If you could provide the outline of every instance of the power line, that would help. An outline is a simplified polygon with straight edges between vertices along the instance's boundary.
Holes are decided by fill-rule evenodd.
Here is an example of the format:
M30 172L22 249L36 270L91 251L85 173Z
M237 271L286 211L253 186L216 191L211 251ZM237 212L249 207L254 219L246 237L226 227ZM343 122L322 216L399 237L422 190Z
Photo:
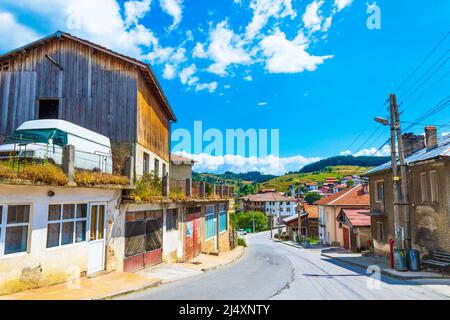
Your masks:
M437 44L427 55L419 64L413 71L401 84L395 91L398 92L406 83L420 68L428 59L437 49L445 40L450 33L450 31L449 30Z
M447 97L443 99L435 105L427 112L422 116L420 117L414 122L405 129L402 130L402 134L406 131L410 129L415 125L421 121L441 111L447 107L450 106L450 96ZM389 138L387 141L380 146L375 153L375 154L381 150L385 145L389 143L391 139Z
M437 69L436 69L424 80L423 80L417 88L405 98L401 98L403 104L405 102L413 95L438 71L450 60L449 56L443 63L439 65ZM449 52L450 52L450 49L445 52L445 54L440 57L420 78L416 80L412 86L410 86L404 94L405 95L421 81L427 74L427 73L431 71L440 60Z

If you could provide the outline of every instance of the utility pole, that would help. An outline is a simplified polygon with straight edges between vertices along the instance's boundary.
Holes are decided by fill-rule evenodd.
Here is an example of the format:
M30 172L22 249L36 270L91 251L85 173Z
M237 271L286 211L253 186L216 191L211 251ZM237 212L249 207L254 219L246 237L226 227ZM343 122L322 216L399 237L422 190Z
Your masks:
M255 211L252 212L253 226L253 233L255 233Z
M391 97L393 104L395 120L395 126L396 130L398 151L400 167L401 183L401 203L399 203L402 207L404 218L405 227L404 228L404 243L405 249L411 249L412 245L411 243L410 228L410 217L407 182L407 168L405 160L402 137L401 128L400 118L395 94L392 94Z
M273 238L273 215L271 211L270 216L270 238Z
M394 198L393 206L394 218L395 240L395 247L398 249L402 249L402 245L400 219L399 195L398 190L398 182L399 178L397 175L397 167L395 134L396 132L395 120L396 98L394 94L390 94L390 130L391 152L391 164L392 172L393 194L393 200Z
M303 210L301 209L299 210L298 211L298 242L301 243L302 243L303 237L301 232L302 226L301 218L301 214Z

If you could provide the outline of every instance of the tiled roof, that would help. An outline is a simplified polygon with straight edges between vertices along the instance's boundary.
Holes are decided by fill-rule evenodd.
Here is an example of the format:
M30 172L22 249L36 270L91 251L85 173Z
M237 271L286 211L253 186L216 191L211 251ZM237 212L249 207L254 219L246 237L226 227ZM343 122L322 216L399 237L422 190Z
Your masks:
M424 148L416 152L405 159L406 164L410 164L413 163L427 160L439 157L450 157L450 134L438 139L438 146L432 149L428 149ZM368 175L384 170L391 168L391 163L390 161L386 163L372 169L364 173L364 175Z
M328 197L325 197L314 203L317 205L337 205L341 206L346 205L359 205L370 206L370 198L368 193L362 193L362 185L357 185L357 186L347 189L341 191Z
M351 209L342 209L341 212L343 212L353 227L370 227L371 225L371 219L370 215L363 214L365 213L369 213L370 211L371 210Z
M246 196L241 198L242 199L247 201L258 202L282 201L296 201L296 199L292 198L286 197L275 192L266 192L264 193L260 193Z
M302 206L304 206L304 210L309 213L308 217L310 218L317 219L318 217L318 206L314 205L310 205L306 203Z
M188 158L175 154L172 153L170 156L171 157L171 161L176 163L191 164L195 163L196 161L192 159Z

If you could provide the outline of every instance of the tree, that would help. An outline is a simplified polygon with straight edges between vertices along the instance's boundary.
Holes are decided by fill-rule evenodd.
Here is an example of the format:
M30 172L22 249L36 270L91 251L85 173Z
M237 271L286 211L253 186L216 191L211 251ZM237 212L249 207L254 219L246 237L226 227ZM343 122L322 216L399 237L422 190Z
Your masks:
M350 188L354 186L354 180L349 180L345 182L347 183L346 184L348 188Z
M237 218L237 227L243 229L249 229L253 230L253 218L254 216L255 226L255 231L257 232L266 230L269 228L268 223L268 218L263 212L253 211L250 211L239 214Z
M321 197L320 196L317 192L315 192L311 191L313 192L308 192L305 196L305 201L309 202L308 203L308 204L312 204L317 201L320 200Z

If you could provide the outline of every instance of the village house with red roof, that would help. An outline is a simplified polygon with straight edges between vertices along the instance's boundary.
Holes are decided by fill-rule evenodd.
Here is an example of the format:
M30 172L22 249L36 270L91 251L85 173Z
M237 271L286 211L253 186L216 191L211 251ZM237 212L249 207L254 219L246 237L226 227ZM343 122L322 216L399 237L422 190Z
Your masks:
M344 231L347 238L350 236L348 228L344 230L343 223L337 219L341 209L370 209L370 199L367 185L357 185L357 186L344 190L330 196L323 198L314 203L318 206L319 222L319 237L322 244L337 246L344 246Z

